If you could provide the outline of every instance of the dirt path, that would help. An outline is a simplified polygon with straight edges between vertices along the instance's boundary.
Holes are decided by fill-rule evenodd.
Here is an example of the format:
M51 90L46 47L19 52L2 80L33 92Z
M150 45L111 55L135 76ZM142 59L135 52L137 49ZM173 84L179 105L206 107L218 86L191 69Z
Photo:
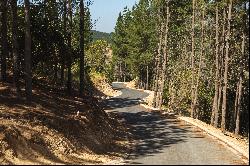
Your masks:
M126 164L179 164L177 165L184 164L214 164L218 165L231 164L238 164L240 165L245 164L239 155L232 151L227 147L216 140L205 134L200 130L179 120L173 116L164 117L156 112L151 112L139 105L141 99L147 96L147 94L143 92L126 88L122 83L115 83L113 85L115 89L122 91L122 95L107 100L106 105L106 109L123 117L123 121L128 124L129 130L133 135L134 148L127 158L124 162Z

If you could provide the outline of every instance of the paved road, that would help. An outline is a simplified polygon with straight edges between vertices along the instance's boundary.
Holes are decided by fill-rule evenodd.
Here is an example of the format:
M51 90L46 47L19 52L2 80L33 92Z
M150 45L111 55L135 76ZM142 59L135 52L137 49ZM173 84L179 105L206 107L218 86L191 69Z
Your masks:
M143 107L139 105L139 100L147 96L147 94L143 92L125 88L122 83L113 83L114 88L122 91L122 95L118 96L119 97L109 99L106 104L107 109L111 110L124 117L125 122L130 126L130 131L134 136L136 144L134 149L131 153L129 157L125 162L127 164L145 164L149 165L153 164L176 165L181 165L198 164L196 165L213 164L221 165L228 164L244 164L240 157L223 145L211 137L206 135L201 131L194 127L178 120L174 117L163 117L155 112L149 112Z

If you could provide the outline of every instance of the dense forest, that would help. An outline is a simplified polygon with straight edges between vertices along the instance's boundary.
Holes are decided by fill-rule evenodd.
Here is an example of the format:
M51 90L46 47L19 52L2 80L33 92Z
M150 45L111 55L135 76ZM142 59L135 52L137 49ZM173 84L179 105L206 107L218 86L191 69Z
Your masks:
M90 2L76 1L69 0L61 1L46 0L40 1L18 0L20 1L13 0L9 1L5 0L0 3L1 9L1 21L0 25L1 29L1 80L6 81L7 76L13 76L13 83L15 84L17 96L21 95L22 85L22 81L25 85L25 95L28 101L32 99L32 82L39 78L45 78L51 80L53 84L62 85L60 86L65 87L68 94L72 93L72 88L79 89L79 94L82 95L84 90L84 63L84 49L86 49L91 40L91 34L90 30L92 26L89 9Z
M120 14L117 20L114 34L112 36L112 47L114 55L113 59L114 63L114 80L125 81L136 80L139 88L154 90L154 106L160 109L165 108L199 119L216 127L239 134L247 136L249 129L249 107L248 103L249 97L249 73L248 69L249 61L249 5L248 1L242 0L235 1L231 0L213 1L198 0L166 1L140 0L139 3L133 6L132 10L126 8Z

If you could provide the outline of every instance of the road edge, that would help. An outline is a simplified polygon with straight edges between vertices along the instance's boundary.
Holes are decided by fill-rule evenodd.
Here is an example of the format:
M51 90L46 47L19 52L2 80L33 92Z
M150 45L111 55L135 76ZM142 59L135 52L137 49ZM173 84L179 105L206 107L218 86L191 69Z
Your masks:
M178 119L186 122L193 125L193 126L197 127L202 130L209 135L217 139L225 144L231 148L236 151L243 156L248 160L247 162L249 162L249 145L245 151L243 147L234 139L236 138L233 138L224 134L221 130L210 125L208 126L210 127L204 127L209 125L207 124L197 119L195 119L188 117L178 116ZM210 130L216 130L219 132L214 132ZM196 122L197 121L199 122Z
M201 121L197 119L194 119L190 117L177 116L177 119L184 121L191 124L196 127L206 132L207 134L208 135L213 137L222 142L227 146L238 153L239 154L243 156L242 160L248 164L249 164L249 139L248 142L247 150L243 150L245 149L238 146L241 146L235 142L234 138L227 136L220 130L218 128L214 128L214 127ZM123 82L121 83L125 84L127 88L137 90L142 91L149 94L149 96L145 97L142 102L144 101L145 102L147 97L148 97L153 94L149 92L153 92L152 91L140 89L135 89L137 88L127 86L128 84L127 82ZM147 109L149 109L153 111L160 111L159 109L149 106L146 104L140 103L140 105ZM219 131L218 134L208 129L211 128L212 128ZM194 121L199 121L199 123L198 123ZM208 127L210 128L206 127L203 126L210 126ZM165 112L164 112L165 114L167 113ZM201 125L202 123L204 125ZM162 111L161 113L163 113ZM201 124L199 124L200 122ZM245 158L247 159L244 159Z

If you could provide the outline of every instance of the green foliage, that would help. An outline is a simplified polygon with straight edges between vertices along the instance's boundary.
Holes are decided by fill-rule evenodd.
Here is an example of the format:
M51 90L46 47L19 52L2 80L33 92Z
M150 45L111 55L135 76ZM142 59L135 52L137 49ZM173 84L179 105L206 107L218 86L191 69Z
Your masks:
M156 33L155 24L156 24L150 3L146 0L144 0L135 5L131 11L126 8L124 9L123 13L120 13L117 22L114 33L112 36L113 45L112 46L116 62L115 63L117 67L119 63L126 64L126 68L123 69L125 73L133 78L138 77L145 77L146 71L146 66L150 66L149 70L152 71L153 69L152 62L155 49L156 45L157 45L156 40L155 31Z
M73 74L73 81L79 81L79 57L85 55L80 55L80 30L79 25L80 21L79 10L79 1L72 1L72 28L69 22L68 13L65 14L64 3L69 1L58 1L48 0L46 1L31 1L30 8L30 14L32 45L32 58L32 64L31 64L34 77L42 76L51 79L56 80L56 82L59 82L60 76L60 69L64 69L65 69L70 61L71 59ZM18 44L19 48L18 53L20 56L21 65L24 66L25 30L24 8L23 1L18 1L17 16L18 14L17 23L18 30L17 32ZM85 49L87 49L92 40L92 31L91 33L92 26L91 17L89 9L90 0L85 1L84 16L84 43ZM9 37L8 40L10 49L8 50L11 52L12 43L11 18L11 7L8 3L8 33ZM72 36L71 39L71 43L68 43L68 37L70 28ZM66 71L64 70L64 74L66 78ZM66 20L64 23L64 14L65 16ZM73 54L69 54L70 51ZM68 45L71 44L71 47Z
M112 63L111 65L112 56L111 52L110 47L107 41L103 40L96 40L91 43L87 51L86 52L86 59L88 67L93 71L104 74L110 81L111 79L112 73Z

